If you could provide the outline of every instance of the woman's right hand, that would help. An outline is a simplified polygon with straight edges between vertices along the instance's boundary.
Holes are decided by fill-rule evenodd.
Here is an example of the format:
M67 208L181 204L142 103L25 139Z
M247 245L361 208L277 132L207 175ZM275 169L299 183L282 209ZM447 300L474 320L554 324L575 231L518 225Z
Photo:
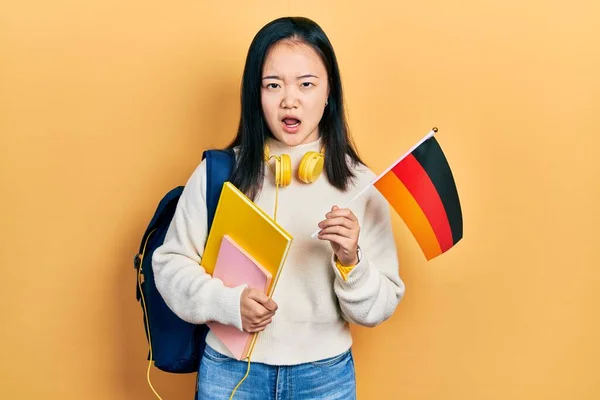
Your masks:
M273 317L278 307L276 303L271 299L268 298L264 293L257 289L246 287L241 295L241 309L242 327L245 332L253 333L263 331L267 325L271 323Z

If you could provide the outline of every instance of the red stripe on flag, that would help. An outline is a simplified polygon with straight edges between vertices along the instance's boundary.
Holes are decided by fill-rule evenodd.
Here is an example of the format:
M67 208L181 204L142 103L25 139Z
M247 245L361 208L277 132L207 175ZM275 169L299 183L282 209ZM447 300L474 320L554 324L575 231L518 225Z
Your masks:
M391 169L397 177L401 180L422 209L427 219L430 223L440 245L442 252L444 252L453 246L452 234L446 212L440 196L428 175L421 165L411 153L395 166Z
M374 185L391 205L404 221L421 248L427 260L430 260L442 253L439 242L423 210L403 183L391 170L376 181Z

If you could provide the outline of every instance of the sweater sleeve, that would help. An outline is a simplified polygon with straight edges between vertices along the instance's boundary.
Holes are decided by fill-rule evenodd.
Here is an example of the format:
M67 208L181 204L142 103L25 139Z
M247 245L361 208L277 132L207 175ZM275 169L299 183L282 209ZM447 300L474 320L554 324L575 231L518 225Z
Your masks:
M399 266L396 247L391 224L389 205L385 199L376 189L372 188L369 192L359 243L362 253L361 261L350 270L345 279L341 272L336 266L335 257L332 257L331 262L335 272L334 290L337 296L343 316L349 322L365 326L373 327L387 320L393 313L404 295L405 287L399 275Z
M206 167L204 159L189 179L180 198L173 218L169 227L163 244L155 250L152 260L156 286L169 308L182 319L190 323L201 324L212 321L234 326L241 330L242 326L240 307L240 297L245 285L229 289L219 279L211 277L200 265L207 234L206 187Z

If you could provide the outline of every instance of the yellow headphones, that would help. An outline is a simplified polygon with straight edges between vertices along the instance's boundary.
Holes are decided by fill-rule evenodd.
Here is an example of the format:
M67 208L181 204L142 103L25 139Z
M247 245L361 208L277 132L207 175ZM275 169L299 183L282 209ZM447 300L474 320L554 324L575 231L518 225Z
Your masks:
M318 179L324 167L324 152L322 148L320 152L312 151L307 152L303 157L298 168L298 178L303 182L308 183L312 183ZM292 175L291 157L287 154L282 154L279 156L271 156L268 145L265 145L265 160L268 164L271 158L275 158L275 182L277 186L285 187L291 183Z

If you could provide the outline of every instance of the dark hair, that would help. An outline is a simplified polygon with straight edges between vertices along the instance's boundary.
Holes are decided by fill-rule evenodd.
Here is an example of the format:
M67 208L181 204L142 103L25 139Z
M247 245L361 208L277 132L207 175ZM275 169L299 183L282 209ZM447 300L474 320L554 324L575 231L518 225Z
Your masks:
M241 114L237 134L234 140L229 144L228 148L239 146L238 161L232 173L231 182L251 199L255 199L261 188L264 180L264 149L267 136L271 134L264 118L261 103L261 87L263 68L268 51L277 42L288 39L305 43L313 48L321 58L327 71L329 87L328 105L319 124L319 130L325 149L325 161L324 172L330 184L343 191L347 190L350 182L355 176L345 158L349 156L353 164L363 163L359 156L349 135L345 114L341 79L337 60L332 46L327 36L318 24L308 18L298 17L285 17L274 20L263 27L255 36L249 48L244 69L241 90Z

